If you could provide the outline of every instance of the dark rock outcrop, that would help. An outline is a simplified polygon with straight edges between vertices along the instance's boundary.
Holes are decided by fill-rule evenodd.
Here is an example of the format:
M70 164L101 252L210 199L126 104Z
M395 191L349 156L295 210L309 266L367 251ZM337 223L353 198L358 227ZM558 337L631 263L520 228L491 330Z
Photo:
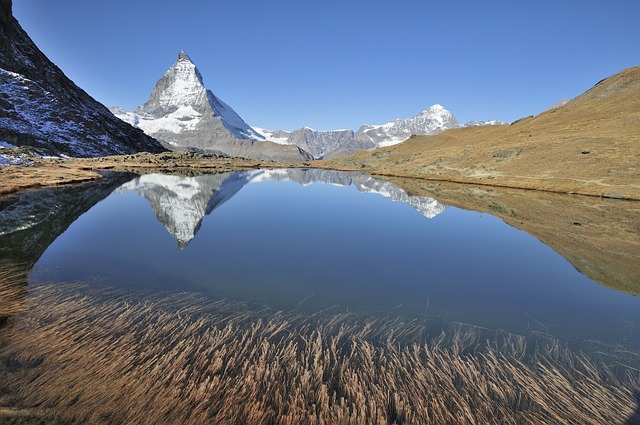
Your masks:
M82 90L42 53L12 15L12 0L0 0L0 140L19 146L32 146L42 153L83 157L133 153L141 151L158 152L165 150L156 140L117 118L105 107Z

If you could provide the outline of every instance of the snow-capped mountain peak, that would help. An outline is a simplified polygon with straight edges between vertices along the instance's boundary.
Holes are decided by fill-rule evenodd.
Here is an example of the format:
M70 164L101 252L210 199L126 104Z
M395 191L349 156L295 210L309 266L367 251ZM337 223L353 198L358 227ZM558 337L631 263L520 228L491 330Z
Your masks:
M356 136L364 139L368 139L377 147L389 146L403 142L413 134L420 135L432 134L452 128L460 127L460 125L452 113L447 110L440 104L435 104L412 117L405 119L397 119L382 125L367 125L360 128Z
M178 62L183 61L187 61L192 63L191 59L190 58L186 53L184 50L181 50L178 55Z
M258 129L259 133L268 140L283 144L294 144L312 154L316 158L330 158L349 154L359 150L368 150L400 143L408 139L412 134L421 135L432 134L452 128L461 127L452 113L439 104L434 104L412 117L405 119L398 119L379 125L362 125L357 132L349 130L318 131L305 127L291 132L278 130L270 130Z
M196 109L196 110L206 108L208 101L207 91L203 83L203 79L196 66L184 51L180 51L177 60L165 73L155 86L148 101L139 109L144 112L156 115L160 114L164 115L173 112L181 107L187 106Z
M449 113L442 105L438 104L435 104L431 106L420 112L418 115L431 115L436 114Z
M202 76L194 63L184 51L180 51L176 61L156 83L147 102L134 111L126 111L116 107L110 108L114 115L140 128L146 133L155 137L173 149L196 149L221 152L233 155L270 159L279 158L286 160L306 160L310 156L293 147L275 147L270 143L254 143L254 141L264 142L265 138L253 129L230 107L205 87Z

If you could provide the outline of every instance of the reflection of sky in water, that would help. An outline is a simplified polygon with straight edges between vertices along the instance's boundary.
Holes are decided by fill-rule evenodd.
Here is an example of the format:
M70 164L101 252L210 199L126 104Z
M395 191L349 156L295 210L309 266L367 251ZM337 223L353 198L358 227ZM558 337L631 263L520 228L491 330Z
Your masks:
M324 184L302 186L291 181L267 181L246 185L203 219L197 236L181 251L173 237L156 218L147 201L137 193L124 191L113 194L81 217L49 247L36 266L39 278L62 280L96 279L106 284L134 289L166 290L171 289L198 290L216 296L253 301L287 309L299 308L312 311L335 305L354 310L378 311L391 310L445 317L450 320L521 333L528 325L558 335L573 335L620 343L620 334L640 324L638 298L594 284L548 246L492 216L450 207L430 220L408 205L346 187Z

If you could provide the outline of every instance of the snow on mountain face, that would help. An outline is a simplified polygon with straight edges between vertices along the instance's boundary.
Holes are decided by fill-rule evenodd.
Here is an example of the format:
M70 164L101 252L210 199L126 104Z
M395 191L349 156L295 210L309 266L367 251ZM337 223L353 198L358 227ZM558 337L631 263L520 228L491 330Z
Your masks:
M162 116L172 112L181 107L192 107L196 106L200 108L206 107L208 102L206 90L204 86L202 77L195 65L186 54L184 51L181 51L175 64L171 66L157 83L149 99L140 109L145 112L155 116Z
M113 106L110 110L121 119L134 125L161 141L171 149L192 149L224 153L233 156L239 156L257 159L293 161L311 159L310 155L294 146L282 146L266 141L264 137L244 122L240 116L229 106L204 87L202 76L196 66L182 50L176 61L157 82L147 102L132 112Z
M277 144L285 145L289 145L293 144L289 140L291 132L283 130L269 130L254 126L251 127L265 139Z
M34 146L40 153L58 155L62 154L80 157L135 153L140 151L159 152L164 150L160 144L140 131L117 119L103 106L79 88L39 50L11 14L11 1L3 0L0 16L0 95L2 110L0 121L0 138L16 146Z
M452 128L456 128L461 126L451 112L437 104L426 109L413 117L405 119L397 119L382 125L364 125L355 133L350 130L316 131L306 127L292 132L264 130L260 129L261 133L267 140L278 141L278 143L294 144L311 153L316 159L325 158L331 158L350 154L358 150L368 150L400 143L408 139L412 134L421 135L432 134Z
M509 123L497 120L487 120L485 121L470 121L464 124L464 127L481 126L505 125L506 125L510 124Z
M155 135L174 146L191 147L180 142L180 134L195 131L201 127L212 126L216 133L229 133L225 136L237 139L265 140L262 136L256 132L242 120L234 110L219 99L209 90L205 88L201 74L185 52L181 51L178 56L176 63L169 68L156 84L147 102L134 111L126 111L117 107L112 107L110 111L125 121L137 126L148 134Z
M351 130L317 131L307 127L291 132L289 139L290 143L294 144L311 153L316 158L321 158L326 154L335 150L342 146L347 142L353 139L355 133Z
M203 116L212 114L220 119L225 128L238 139L247 139L262 140L262 137L243 121L234 110L219 99L209 90L205 88L201 74L185 52L181 51L176 62L156 84L148 101L138 109L139 114L150 116L149 122L140 124L141 128L155 132L166 130L178 133L185 130L194 130ZM166 120L166 123L153 123L154 119Z
M415 116L407 119L397 119L386 124L377 126L365 125L358 130L356 137L365 139L368 138L378 147L382 147L389 146L400 143L408 139L412 134L421 135L434 134L448 129L460 127L460 125L453 114L440 105L436 104L424 110Z

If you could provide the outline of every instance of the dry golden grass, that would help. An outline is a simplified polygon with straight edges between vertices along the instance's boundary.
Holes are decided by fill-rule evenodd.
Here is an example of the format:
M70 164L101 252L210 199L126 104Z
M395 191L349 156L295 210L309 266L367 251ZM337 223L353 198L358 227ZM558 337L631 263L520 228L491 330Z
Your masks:
M75 167L51 166L32 166L28 167L18 166L0 166L0 195L10 194L28 189L34 189L65 184L74 184L98 179L102 176L94 171L79 169Z
M27 279L28 267L24 265L5 259L0 259L0 324L5 323L2 319L11 317L24 310L24 300L27 294Z
M95 158L58 159L30 158L33 166L0 166L0 195L9 194L23 190L79 183L101 178L102 176L97 170L123 171L136 173L169 172L178 173L182 172L233 171L260 168L275 168L308 166L310 163L285 163L237 158L220 157L213 154L203 154L184 151L156 154L142 153L131 155L114 156Z
M534 345L522 336L497 334L488 339L476 329L448 330L430 337L424 321L389 317L364 317L346 313L306 316L255 309L239 303L208 301L191 293L142 298L111 291L99 292L77 285L47 285L34 288L28 311L15 321L12 338L3 351L7 387L16 394L17 406L43 418L91 423L168 423L331 424L378 423L462 424L621 423L636 409L632 391L640 385L639 372L627 367L619 373L586 356L574 353L552 340ZM637 361L638 353L626 353Z
M350 156L328 161L319 161L315 166L346 170L355 170L390 176L426 178L436 180L551 191L640 200L640 66L623 71L601 82L582 95L561 107L507 126L471 127L446 131L438 135L413 137L404 143L370 152L360 152Z

